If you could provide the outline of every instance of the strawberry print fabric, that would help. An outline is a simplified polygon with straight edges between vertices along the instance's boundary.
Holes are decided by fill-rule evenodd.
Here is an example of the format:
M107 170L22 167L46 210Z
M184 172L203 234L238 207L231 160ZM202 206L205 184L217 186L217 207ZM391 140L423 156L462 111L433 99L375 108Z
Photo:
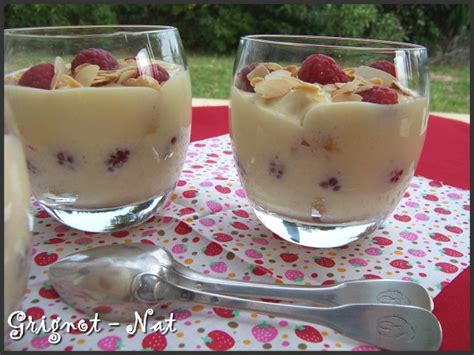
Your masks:
M32 256L33 260L28 289L20 308L35 319L60 317L66 321L78 321L85 317L61 301L57 293L48 283L48 266L61 258L78 251L113 243L129 243L140 242L158 245L170 251L179 262L197 271L217 277L256 282L315 285L326 284L360 278L387 278L408 280L421 283L434 297L464 269L469 266L469 238L470 192L416 176L395 211L376 232L347 246L330 249L315 249L298 246L283 240L268 230L258 221L249 205L235 169L229 135L191 143L182 175L171 200L162 212L142 225L127 231L100 234L86 233L71 229L54 220L34 200L35 221ZM168 302L163 304L155 315L155 320L167 319L172 311L177 319L176 332L165 334L139 331L133 336L127 334L125 326L109 327L105 321L101 323L102 332L86 335L77 331L72 333L61 332L63 341L56 345L48 344L48 334L35 335L28 333L18 342L4 337L7 350L246 350L379 350L371 346L344 337L331 329L318 325L233 309L226 309L190 303Z

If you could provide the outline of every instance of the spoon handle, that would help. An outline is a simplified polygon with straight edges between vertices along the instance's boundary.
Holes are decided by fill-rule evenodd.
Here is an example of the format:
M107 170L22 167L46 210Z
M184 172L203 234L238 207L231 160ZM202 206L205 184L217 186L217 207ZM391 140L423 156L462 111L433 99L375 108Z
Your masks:
M439 322L431 313L424 309L411 306L380 304L351 304L335 307L312 307L289 304L278 304L246 299L225 295L191 290L178 286L174 286L180 294L180 301L189 301L216 306L234 308L305 321L315 323L326 326L335 330L343 335L384 349L400 351L407 350L437 350L441 343L441 328Z
M168 275L172 278L173 283L181 285L191 289L201 290L207 292L276 299L305 301L324 306L335 306L353 303L364 303L410 305L420 307L432 312L433 302L429 294L421 285L407 281L382 279L360 280L353 280L327 286L281 285L265 283L252 283L211 277L197 273L178 264L174 269L170 269Z

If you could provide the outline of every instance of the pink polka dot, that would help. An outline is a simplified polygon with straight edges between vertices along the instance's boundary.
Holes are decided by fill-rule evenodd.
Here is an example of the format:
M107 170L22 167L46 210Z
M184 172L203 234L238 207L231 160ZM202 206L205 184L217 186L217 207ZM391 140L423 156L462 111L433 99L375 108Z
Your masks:
M289 345L290 343L288 341L284 341L280 344L285 347Z
M280 326L283 327L284 327L288 326L288 322L284 320L281 320L279 323Z
M426 221L430 219L429 218L426 214L420 213L419 213L415 215L415 218L422 221Z
M452 199L454 200L458 200L462 198L463 197L459 194L455 193L449 193L447 196Z

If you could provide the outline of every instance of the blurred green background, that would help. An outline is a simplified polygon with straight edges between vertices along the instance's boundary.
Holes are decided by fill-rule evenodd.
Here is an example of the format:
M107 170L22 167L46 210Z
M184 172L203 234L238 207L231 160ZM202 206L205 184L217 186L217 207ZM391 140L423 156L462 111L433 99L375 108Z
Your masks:
M254 33L273 33L325 35L380 39L418 43L429 48L431 77L431 111L468 113L470 109L469 102L470 83L469 52L470 28L469 5L422 5L389 5L369 4L337 5L333 4L315 5L251 5L195 4L172 5L168 4L130 4L90 5L10 4L5 6L5 28L62 25L109 24L155 24L170 25L178 27L187 55L193 86L193 97L210 98L227 98L235 51L241 36Z

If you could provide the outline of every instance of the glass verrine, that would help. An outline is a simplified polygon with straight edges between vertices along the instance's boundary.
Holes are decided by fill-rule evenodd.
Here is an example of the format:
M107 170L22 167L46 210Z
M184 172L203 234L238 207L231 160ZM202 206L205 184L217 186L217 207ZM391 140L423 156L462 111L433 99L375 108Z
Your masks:
M285 239L301 245L313 247L338 247L372 233L397 206L414 174L424 141L427 124L429 85L427 49L418 45L385 41L329 37L270 35L252 35L241 38L234 66L234 77L231 90L230 128L235 158L241 181L256 215L265 226Z
M11 114L16 121L24 143L34 196L49 213L65 224L84 231L101 232L122 229L141 223L159 210L173 191L182 167L190 137L191 117L191 86L185 57L178 30L168 26L80 26L74 27L29 28L5 30L5 101L11 106Z
M27 283L30 268L31 256L31 231L30 186L26 161L22 144L18 136L14 122L6 118L4 122L4 243L4 324L6 329L8 318L21 302ZM9 107L5 104L5 112L9 112Z

